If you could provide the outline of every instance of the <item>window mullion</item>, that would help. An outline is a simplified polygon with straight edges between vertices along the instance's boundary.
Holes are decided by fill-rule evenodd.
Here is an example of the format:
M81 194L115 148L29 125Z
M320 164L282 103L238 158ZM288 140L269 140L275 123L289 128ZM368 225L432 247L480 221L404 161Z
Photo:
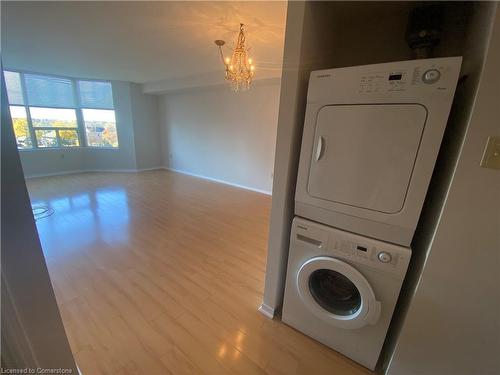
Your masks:
M83 118L83 114L81 109L80 100L80 94L78 86L78 80L73 78L73 89L75 101L75 107L77 122L78 132L77 132L79 140L80 147L84 147L88 146Z
M54 128L56 129L52 129L56 131L56 135L57 145L56 147L60 148L62 147L61 144L59 131L60 129L58 128Z
M29 106L26 87L24 77L25 77L23 72L19 72L20 78L21 89L22 93L24 106L26 113L28 126L28 130L30 137L32 145L32 148L38 148L38 143L36 138L36 134L33 127L32 122L31 115L29 110Z

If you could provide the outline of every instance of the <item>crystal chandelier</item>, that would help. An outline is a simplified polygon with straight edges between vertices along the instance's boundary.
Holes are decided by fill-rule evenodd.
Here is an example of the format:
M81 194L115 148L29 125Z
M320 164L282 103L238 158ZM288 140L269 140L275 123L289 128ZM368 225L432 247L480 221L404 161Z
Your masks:
M226 41L221 40L216 40L215 43L219 48L221 58L225 68L225 79L229 81L234 91L243 91L249 89L251 83L254 76L254 72L255 68L253 64L252 60L249 56L247 47L245 45L244 24L240 23L240 29L236 45L231 57L227 57L224 59L222 48Z

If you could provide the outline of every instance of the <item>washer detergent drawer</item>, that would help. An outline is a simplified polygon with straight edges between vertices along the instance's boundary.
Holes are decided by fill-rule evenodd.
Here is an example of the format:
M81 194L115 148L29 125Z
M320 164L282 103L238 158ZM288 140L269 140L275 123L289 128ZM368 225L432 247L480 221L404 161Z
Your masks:
M317 114L313 147L307 186L308 193L311 197L384 213L398 213L403 207L406 196L427 116L427 111L424 106L417 104L380 104L362 105L330 105L322 107Z

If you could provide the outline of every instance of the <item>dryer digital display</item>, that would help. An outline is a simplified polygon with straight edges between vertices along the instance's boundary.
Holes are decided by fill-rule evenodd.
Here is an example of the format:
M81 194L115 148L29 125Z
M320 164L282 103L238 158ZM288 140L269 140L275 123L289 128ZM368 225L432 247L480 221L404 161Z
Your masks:
M397 80L401 80L402 78L402 74L390 74L388 80L390 81Z

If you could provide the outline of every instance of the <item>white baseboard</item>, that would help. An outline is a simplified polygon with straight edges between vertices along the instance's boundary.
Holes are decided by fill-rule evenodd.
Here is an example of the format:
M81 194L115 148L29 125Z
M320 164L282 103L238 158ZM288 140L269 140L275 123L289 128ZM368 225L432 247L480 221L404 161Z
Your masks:
M174 172L175 172L203 179L208 180L219 183L243 189L268 195L272 195L271 191L264 190L246 186L230 182L218 179L189 172L172 168L168 167L164 167L164 169Z
M155 167L142 168L135 170L138 172L150 171L159 170L163 170L166 168L163 166L157 166Z
M41 173L39 174L25 175L26 180L27 179L43 177L49 177L53 176L68 175L73 174L84 173L88 171L83 169L81 170L74 170L58 172L50 173Z
M51 173L33 174L34 175L25 176L26 179L45 177L57 176L74 174L85 173L138 173L148 171L159 170L166 169L162 165L157 167L146 168L138 169L85 169L65 171Z
M267 305L263 303L262 303L260 307L259 306L258 311L268 318L271 319L273 319L275 314L275 309L274 309Z

